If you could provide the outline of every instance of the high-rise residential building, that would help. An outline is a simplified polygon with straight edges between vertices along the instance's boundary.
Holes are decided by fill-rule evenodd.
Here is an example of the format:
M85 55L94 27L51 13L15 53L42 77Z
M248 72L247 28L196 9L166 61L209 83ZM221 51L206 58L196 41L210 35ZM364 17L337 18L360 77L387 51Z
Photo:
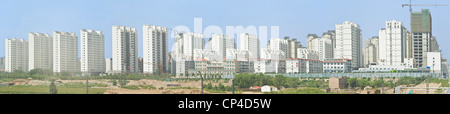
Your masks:
M412 12L411 15L411 24L412 46L413 55L415 62L415 67L417 68L426 67L426 53L431 51L431 42L430 42L432 35L432 20L431 15L428 9L423 9L419 12Z
M261 58L260 57L260 45L258 37L255 35L254 35L247 33L241 33L240 36L240 46L241 50L244 50L249 52L249 59L253 60Z
M328 31L323 33L322 36L322 38L326 38L331 40L332 43L331 43L333 50L331 52L333 53L331 54L333 57L331 58L335 58L334 57L334 51L336 47L336 37L335 30L328 30Z
M104 40L104 35L101 31L87 30L82 29L81 31L80 29L81 45L81 72L90 74L91 75L97 75L106 71L104 58L105 60L105 54L104 49L105 51Z
M53 71L59 73L64 71L67 72L78 72L79 67L77 64L79 60L78 55L78 37L73 33L55 31L54 33L53 31Z
M113 50L113 59L112 64L113 68L112 69L114 73L134 73L138 72L138 34L136 30L136 28L127 27L123 26L113 26L112 28Z
M384 28L379 31L379 57L380 61L379 61L381 65L394 66L399 66L403 64L404 63L404 59L407 58L405 49L406 50L407 49L406 45L406 41L408 33L407 29L403 26L402 22L399 22L394 20L392 21L386 21L386 28Z
M143 58L139 57L138 58L138 69L139 69L138 73L143 73Z
M143 28L143 56L144 54L143 61L144 66L143 71L144 69L143 73L167 73L169 70L168 61L168 29L164 27L149 25L144 25Z
M113 66L112 62L112 58L106 58L105 61L105 73L109 74L112 73L113 73L112 70Z
M192 60L193 58L194 49L204 49L205 45L205 40L203 34L195 33L187 33L183 32L178 34L175 36L175 51L174 56L177 57L181 57L185 58L189 60Z
M283 51L285 56L287 57L287 55L290 55L289 46L288 40L285 39L273 38L271 40L270 38L267 48L271 50L278 50Z
M18 70L27 71L28 69L28 42L22 39L5 39L5 71L8 72L13 72L14 70Z
M319 56L319 59L317 60L322 60L326 59L333 58L333 52L332 39L331 41L330 37L324 38L326 37L320 38L315 34L309 34L307 37L308 47L307 45L308 50L314 51L318 52Z
M365 45L364 52L364 65L367 69L370 65L378 64L377 63L379 59L379 38L378 36L374 36L371 38L369 38L365 40L365 42L364 47Z
M346 21L342 24L336 24L336 46L334 54L334 59L339 59L344 58L353 60L352 61L352 66L354 70L359 68L363 66L362 49L362 32L359 25L348 21Z
M435 36L432 36L430 40L431 46L431 51L429 52L440 52L440 50L438 42Z
M28 65L29 69L27 70L32 70L36 68L44 69L48 69L49 70L53 69L53 41L52 36L48 35L50 34L36 33L29 33L29 39L28 37L29 43L29 61Z
M300 42L296 40L298 39L296 38L292 38L292 41L289 36L285 36L284 39L285 40L288 42L288 47L287 51L289 52L286 52L290 54L286 55L287 58L298 58L296 57L297 55L297 48L301 48L302 46Z
M0 71L5 71L5 58L4 57L0 57Z
M208 43L209 45L207 46L211 49L209 50L215 51L219 53L220 54L216 55L222 58L225 58L226 54L226 50L229 49L236 49L235 43L234 39L225 35L216 34L212 34L212 36L209 42Z

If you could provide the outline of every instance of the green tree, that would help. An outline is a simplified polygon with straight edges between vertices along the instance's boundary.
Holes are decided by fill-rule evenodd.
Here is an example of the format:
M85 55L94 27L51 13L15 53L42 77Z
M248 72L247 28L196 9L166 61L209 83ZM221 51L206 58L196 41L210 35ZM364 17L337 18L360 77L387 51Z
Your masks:
M48 94L57 94L58 91L56 85L55 84L55 80L53 79L49 80L51 81L51 83L49 87L49 88L50 93Z

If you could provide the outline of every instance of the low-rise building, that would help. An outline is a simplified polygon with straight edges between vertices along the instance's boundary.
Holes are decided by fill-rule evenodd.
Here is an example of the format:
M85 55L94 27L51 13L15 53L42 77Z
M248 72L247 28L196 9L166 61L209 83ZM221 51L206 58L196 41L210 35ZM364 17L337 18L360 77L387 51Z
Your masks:
M349 59L325 59L323 62L323 72L327 73L329 72L333 72L337 73L338 72L351 72L351 60Z
M347 78L345 77L337 78L339 77L333 77L329 78L329 88L332 89L343 89L347 88Z
M239 65L237 61L209 61L205 59L198 59L194 61L195 68L193 69L188 69L188 72L198 74L196 73L200 72L203 74L233 74L238 72L240 68L239 69Z
M284 60L277 60L263 59L259 59L255 61L254 62L254 67L255 73L285 73L286 70L285 67L286 64Z
M321 73L323 70L323 65L322 61L318 60L309 59L297 58L287 58L286 61L286 73Z
M171 63L172 63L172 73L177 75L175 76L178 76L185 75L189 73L189 70L195 70L195 64L193 60L183 59L173 59Z

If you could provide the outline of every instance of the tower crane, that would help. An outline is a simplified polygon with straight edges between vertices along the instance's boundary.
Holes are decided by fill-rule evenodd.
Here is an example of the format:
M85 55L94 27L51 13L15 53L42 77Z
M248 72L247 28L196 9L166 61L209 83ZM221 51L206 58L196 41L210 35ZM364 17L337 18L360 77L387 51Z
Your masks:
M402 7L409 6L409 11L412 12L412 6L437 6L435 7L440 6L449 6L446 4L412 4L412 0L410 0L409 4L402 4Z

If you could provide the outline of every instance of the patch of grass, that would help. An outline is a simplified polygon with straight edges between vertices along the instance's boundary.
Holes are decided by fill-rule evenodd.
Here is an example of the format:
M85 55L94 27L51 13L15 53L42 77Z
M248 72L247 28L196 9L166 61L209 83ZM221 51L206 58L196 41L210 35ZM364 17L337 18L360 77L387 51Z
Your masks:
M80 82L75 82L71 83L67 83L60 85L57 86L59 87L74 88L82 88L84 87L85 89L86 85L87 84ZM104 84L88 84L89 87L108 87L108 85Z
M176 89L198 89L200 88L190 87L171 87L166 89L173 89L171 90Z
M135 85L130 85L121 87L122 88L134 90L139 90L139 86Z
M157 88L151 85L138 85L143 89L155 89Z
M45 85L33 86L29 86L17 85L15 86L1 86L0 89L0 94L49 94L49 86ZM86 94L86 88L84 87L79 88L81 87L75 88L73 87L57 86L58 94ZM108 89L91 88L89 88L89 94L102 94Z
M280 91L273 92L275 91L269 92L265 92L265 94L327 94L327 93L319 89L313 88L305 88L303 89L288 89Z

